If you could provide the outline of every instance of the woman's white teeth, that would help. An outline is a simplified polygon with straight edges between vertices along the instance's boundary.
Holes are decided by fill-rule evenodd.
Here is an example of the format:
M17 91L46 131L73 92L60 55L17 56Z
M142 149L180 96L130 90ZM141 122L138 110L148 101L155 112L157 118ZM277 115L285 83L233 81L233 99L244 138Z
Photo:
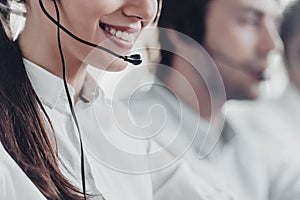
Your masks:
M114 29L110 29L109 33L110 32L113 36L114 35L116 34L116 30Z
M134 39L134 35L132 33L124 32L123 32L119 30L117 30L113 28L107 26L106 25L105 30L108 32L112 35L120 39L128 42L132 42Z

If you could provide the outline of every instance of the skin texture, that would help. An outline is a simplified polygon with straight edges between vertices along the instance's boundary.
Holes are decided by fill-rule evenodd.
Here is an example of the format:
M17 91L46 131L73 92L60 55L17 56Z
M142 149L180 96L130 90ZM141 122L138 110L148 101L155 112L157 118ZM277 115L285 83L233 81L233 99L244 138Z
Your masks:
M157 9L157 0L98 0L90 2L79 0L63 0L57 2L59 8L61 19L61 24L79 37L83 39L96 44L100 44L118 53L127 53L131 48L134 41L130 44L126 43L126 48L118 43L115 42L117 38L108 36L103 29L99 26L99 22L120 27L125 30L134 32L134 40L136 40L141 31L145 27L154 19ZM57 45L57 28L44 14L41 9L37 0L29 0L27 5L28 13L25 28L19 39L21 49L25 58L29 59L57 76L62 77L61 61ZM119 71L125 68L127 64L104 52L98 50L92 52L92 56L89 55L93 49L90 47L80 43L61 32L61 39L67 67L67 80L75 89L77 95L82 86L86 73L86 65L90 64L98 68L111 71ZM43 0L46 9L55 19L56 17L53 1ZM87 55L92 58L86 59ZM116 61L111 63L112 59Z
M272 50L282 51L282 42L277 31L277 19L279 15L277 7L277 3L273 0L212 0L208 3L207 14L205 20L205 29L203 46L212 58L220 73L224 84L226 97L222 98L222 94L216 94L216 96L220 95L220 102L215 110L220 110L226 100L235 99L256 99L259 94L259 83L264 79L263 74L267 66L267 57ZM194 67L184 59L174 54L171 61L171 66L179 72L188 80L197 96L198 101L194 101L189 98L188 90L179 83L177 78L170 72L164 79L167 84L178 96L195 110L199 112L202 117L209 119L213 114L211 109L212 105L210 92L218 93L218 91L208 91L206 84L202 78L201 74L197 73ZM202 54L191 45L169 31L168 38L177 51L199 58ZM206 62L203 58L199 63L200 66L209 72L210 67L214 67L214 63ZM215 76L208 78L212 82L217 81Z
M267 57L271 50L282 50L282 43L276 29L276 20L278 16L277 10L277 5L274 0L213 0L209 6L206 21L205 46L217 65L222 75L224 81L227 99L253 99L257 98L259 94L258 87L260 81L263 80L263 73L267 67Z

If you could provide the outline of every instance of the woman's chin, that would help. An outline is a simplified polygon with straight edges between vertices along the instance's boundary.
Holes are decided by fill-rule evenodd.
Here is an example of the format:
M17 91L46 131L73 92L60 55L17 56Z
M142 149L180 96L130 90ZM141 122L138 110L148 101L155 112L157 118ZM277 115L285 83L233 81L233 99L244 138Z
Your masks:
M113 62L105 69L104 70L112 72L118 72L124 70L128 65L128 63L122 60L117 60Z
M128 63L119 58L115 57L116 56L109 55L105 52L99 52L99 50L97 51L93 51L85 58L83 62L96 68L101 70L115 72L121 71L125 69L128 65Z

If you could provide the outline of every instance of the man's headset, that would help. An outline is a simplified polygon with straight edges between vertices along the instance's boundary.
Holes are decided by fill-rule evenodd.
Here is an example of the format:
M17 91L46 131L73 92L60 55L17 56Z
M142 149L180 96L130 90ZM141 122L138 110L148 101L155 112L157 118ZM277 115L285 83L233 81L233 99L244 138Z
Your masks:
M72 103L72 99L68 89L67 83L66 72L66 66L63 52L61 44L60 34L60 30L62 30L71 37L76 40L86 45L99 49L108 53L114 56L134 65L138 65L142 63L141 55L135 54L127 56L120 55L102 46L100 46L82 39L75 35L70 31L62 25L60 23L60 16L58 7L56 1L54 0L53 1L55 8L57 20L52 17L45 8L42 0L39 0L40 7L49 20L54 23L57 27L57 33L58 45L62 63L63 71L63 77L64 85L68 100L72 116L76 125L77 130L79 135L81 155L81 168L82 186L83 194L85 200L87 198L86 191L85 175L84 154L82 138L80 129L78 121L75 113L73 104ZM26 12L21 11L10 7L1 3L0 4L0 9L6 12L15 14L21 16L26 16Z

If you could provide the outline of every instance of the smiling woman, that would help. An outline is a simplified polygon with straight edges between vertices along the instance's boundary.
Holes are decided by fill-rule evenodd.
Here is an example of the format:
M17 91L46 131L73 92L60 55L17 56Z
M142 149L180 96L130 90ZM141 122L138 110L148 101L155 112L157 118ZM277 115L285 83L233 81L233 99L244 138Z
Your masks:
M92 158L83 154L80 132L85 135L89 135L85 127L94 127L92 118L93 104L102 105L99 88L90 77L85 68L89 64L104 70L118 71L127 66L125 62L104 51L98 51L92 63L86 63L85 59L94 48L77 41L61 29L60 25L51 22L42 9L38 0L17 1L26 7L26 21L24 29L17 40L11 41L11 28L8 24L12 14L24 13L12 8L12 1L0 0L1 9L0 42L0 133L1 149L5 149L1 155L1 168L0 177L5 177L1 182L6 187L0 187L3 199L39 199L43 196L47 199L111 199L152 199L150 177L146 175L133 178L133 182L128 181L129 177L110 170L94 167ZM97 44L104 43L104 47L119 54L127 53L133 46L137 38L145 27L153 21L156 15L158 2L154 0L99 0L88 3L80 0L67 0L55 1L42 0L43 6L50 16L76 36L91 43ZM26 190L8 177L18 177L20 182L26 185ZM75 111L80 113L80 118L86 121L77 123ZM125 193L119 194L120 188L124 188ZM103 112L103 118L108 114ZM111 152L103 152L109 155Z

